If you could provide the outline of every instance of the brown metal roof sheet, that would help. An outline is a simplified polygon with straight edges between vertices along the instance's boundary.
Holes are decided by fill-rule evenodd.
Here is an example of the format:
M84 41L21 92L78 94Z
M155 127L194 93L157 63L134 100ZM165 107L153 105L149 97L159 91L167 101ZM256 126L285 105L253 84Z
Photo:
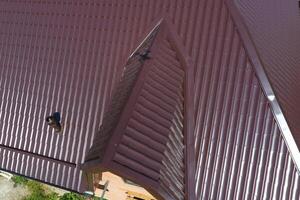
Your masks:
M151 20L148 16L153 15L153 8L145 13L146 5L140 4L138 14L140 20L135 20L128 24L128 10L137 9L133 3L128 1L114 8L110 1L97 2L83 1L47 1L13 0L11 1L0 1L0 86L1 90L0 115L1 128L0 141L1 154L0 159L0 168L38 179L66 188L82 192L86 189L83 181L82 172L77 165L84 161L84 157L91 144L95 133L101 123L104 111L115 81L121 74L121 68L119 63L123 63L128 56L127 52L133 51L133 47L138 44L139 39ZM53 130L49 129L44 121L46 117L56 111L60 111L64 125L63 134L55 134ZM19 165L23 166L20 171Z
M193 69L194 80L190 78L186 83L192 87L184 91L185 98L190 97L183 106L189 105L183 121L191 124L183 128L194 132L194 142L189 138L184 138L186 150L196 145L196 156L192 153L186 154L185 175L194 176L192 163L197 160L196 187L186 185L192 183L190 179L184 182L186 193L197 192L197 199L213 198L218 199L299 199L299 174L293 160L299 151L297 147L290 148L290 138L285 135L286 127L278 122L278 112L271 97L278 100L293 134L297 142L298 120L298 97L297 72L299 45L298 35L299 31L299 17L296 2L290 0L284 3L278 1L236 1L206 0L144 1L126 0L122 1L112 0L95 1L83 0L50 0L0 0L0 123L0 168L18 173L66 188L81 191L86 189L79 166L92 143L95 134L102 123L104 114L115 84L121 75L128 56L150 31L160 18L169 18L170 24L169 29L180 43L175 46L182 51L177 56L181 63L185 60ZM153 155L158 161L166 157L156 152L162 150L165 146L155 142L155 133L148 137L134 133L143 138L124 136L122 148L128 151L131 144L144 148L142 156ZM55 111L60 111L65 125L63 135L57 135L44 124L45 117ZM167 111L172 110L172 106L144 92L145 102L159 102L166 111L160 114L165 118L169 118ZM137 142L139 139L153 143L149 149ZM145 165L155 168L159 164L149 159ZM273 96L269 96L266 84L274 89ZM112 170L121 172L124 167L114 165ZM126 174L130 177L137 176L138 171ZM232 12L232 1L239 10ZM167 59L165 65L174 64L173 60ZM144 175L140 175L137 180L144 180ZM193 125L193 116L195 120L195 131Z
M95 143L93 144L91 154L96 155L100 155L104 152L103 158L98 159L97 163L94 167L104 168L102 170L112 169L116 173L123 176L128 176L165 199L183 199L188 196L185 192L185 154L184 119L185 113L184 102L185 76L186 78L185 65L181 63L177 52L168 33L166 22L160 22L156 31L152 32L158 32L155 38L151 32L143 42L139 47L150 46L146 44L152 41L147 38L154 38L152 47L145 49L150 51L150 57L143 61L139 54L146 50L140 47L129 60L125 67L124 72L120 81L116 86L116 93L121 93L117 88L127 85L131 85L132 90L123 90L129 97L121 105L123 107L119 113L118 121L113 130L108 132L102 127L96 137ZM134 75L134 81L132 81L131 74L125 72L132 68L130 63L141 62L139 74ZM100 143L96 140L102 141L105 134L111 134L110 139L106 141L106 148L98 148ZM119 95L112 97L111 104L107 110L113 110L116 106L113 102L120 100ZM103 126L107 123L105 120L109 120L110 112L107 112L104 117ZM86 170L89 170L88 163L96 163L87 159ZM140 179L141 175L144 179Z
M282 1L278 0L272 1L267 0L259 1L234 0L233 2L241 16L240 17L248 31L259 56L259 59L266 73L271 86L274 91L274 101L278 101L278 105L282 110L283 115L288 124L288 126L298 146L300 145L300 108L298 105L300 101L300 84L299 80L300 76L300 41L299 37L300 33L300 13L299 2L292 0ZM298 161L300 164L300 157ZM300 156L298 152L298 157Z
M299 174L290 156L267 99L255 74L254 68L248 57L237 30L226 8L222 13L225 18L219 18L225 26L220 26L216 34L208 37L224 38L207 45L208 50L213 47L217 53L210 58L216 63L220 62L221 64L211 65L204 65L203 73L199 73L195 80L202 80L199 90L200 97L196 125L197 185L197 199L299 199Z
M93 145L86 156L85 160L88 161L88 160L103 159L107 146L114 130L117 126L121 116L123 110L128 100L142 68L143 64L145 61L141 56L143 53L146 57L148 52L149 52L158 30L157 26L146 38L140 46L133 53L131 58L127 62L125 66L120 80L113 91L110 103L106 112L105 111L103 122L98 133L96 135L93 141Z
M196 170L196 187L197 199L299 199L299 172L291 157L271 106L271 103L265 94L263 86L258 78L254 59L248 55L249 50L245 46L240 36L240 31L233 21L226 5L217 1L205 1L202 5L208 10L197 19L202 22L199 49L199 61L197 62L195 82L196 114L196 128L195 126L197 163Z

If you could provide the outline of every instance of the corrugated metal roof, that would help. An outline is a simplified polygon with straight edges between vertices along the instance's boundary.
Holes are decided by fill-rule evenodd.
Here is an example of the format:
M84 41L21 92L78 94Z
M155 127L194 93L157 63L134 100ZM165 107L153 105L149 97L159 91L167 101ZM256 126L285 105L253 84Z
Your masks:
M98 167L103 170L110 169L123 176L130 176L130 178L138 182L142 182L144 186L154 192L159 196L165 199L182 199L186 196L185 189L185 148L184 127L185 123L184 118L184 100L185 64L180 63L177 50L168 33L166 22L160 22L156 29L152 31L129 60L125 67L124 72L120 81L116 86L115 94L112 98L111 103L106 114L105 113L103 124L89 153L93 155L98 155L104 154L101 158L94 156L94 159L89 159L90 155L87 156L86 170L89 170L88 166L91 162L94 167ZM113 130L108 132L105 128L104 124L117 120ZM120 107L116 120L111 120L111 113L116 107ZM143 60L141 56L144 51L148 51L150 55L147 59ZM107 134L110 134L110 138L104 142L102 142ZM123 88L127 86L133 89L117 89ZM120 95L126 97L123 102ZM138 73L127 73L133 70ZM121 102L118 106L115 102L119 102ZM102 143L108 144L103 147ZM96 160L97 164L93 164ZM139 63L139 65L132 63Z
M82 173L73 165L67 163L44 158L31 153L25 153L21 151L17 151L14 149L10 149L5 147L1 147L0 150L1 156L1 160L0 164L1 168L7 171L29 177L51 184L72 190L78 191L82 191L81 186L81 179Z
M175 0L171 1L111 0L96 1L84 0L39 0L1 0L0 5L0 93L1 97L0 112L1 131L0 140L0 168L12 171L69 189L83 191L85 187L79 167L92 143L94 136L102 122L104 113L116 82L121 76L127 58L161 18L169 18L171 31L182 44L179 49L194 70L194 79L192 91L194 102L193 106L196 127L194 132L195 139L197 166L196 187L197 199L206 199L210 197L217 199L299 199L299 176L282 136L282 128L273 112L277 113L270 99L266 97L261 71L257 70L257 60L261 58L262 72L268 78L273 88L296 140L298 128L298 101L297 68L299 51L297 7L295 2L243 1L234 1L244 18L227 11L227 5L221 0ZM44 118L55 111L61 111L64 127L63 135L54 134L44 123ZM237 24L238 19L250 29L245 40L245 29ZM256 48L249 49L249 41L253 40Z
M159 194L166 199L184 199L185 195L184 188L185 173L184 158L184 133L183 135L184 115L184 78L185 74L184 69L177 57L176 52L172 47L167 35L162 36L162 31L161 29L152 49L151 58L144 66L145 70L142 82L138 83L141 87L139 93L136 97L135 104L127 119L128 123L125 128L118 145L113 156L114 163L125 167L150 178L158 182L158 192L162 191L168 194ZM131 142L137 142L144 145L138 148ZM139 136L150 137L142 140L137 139ZM157 153L150 153L149 150L155 151Z
M132 91L137 80L141 70L144 62L148 59L148 54L150 53L150 49L157 33L157 26L146 38L139 46L128 60L125 66L120 80L113 91L113 94L107 110L104 115L103 123L100 128L93 141L93 145L86 156L85 161L100 159L101 161L104 156L107 146L114 130L117 126L121 116L124 108L129 98ZM141 57L145 55L145 58Z
M219 26L218 32L214 35L216 43L209 45L208 49L213 48L215 53L211 58L216 64L211 67L207 65L195 80L201 80L199 91L200 96L196 126L196 132L197 178L197 199L299 199L299 175L293 163L274 117L267 98L264 94L253 67L245 50L239 35L227 10L223 7L223 13L219 16L220 23L228 26Z
M196 170L196 187L197 199L299 199L299 173L287 150L287 146L283 138L282 133L275 119L269 100L264 93L262 86L256 75L256 70L252 58L248 56L248 49L245 49L243 42L240 37L239 30L234 23L225 5L217 1L207 1L201 6L206 6L207 10L198 20L202 22L201 37L199 51L199 60L196 70L195 84L196 110L196 128L195 126L197 163Z
M298 146L300 145L300 107L298 106L300 101L300 84L299 80L300 76L300 41L299 37L300 33L300 13L299 2L292 0L283 1L277 0L273 1L267 0L263 1L253 0L255 1L235 0L234 3L238 9L250 33L260 58L273 88L282 110Z
M37 178L56 185L81 192L85 189L78 164L84 161L84 157L91 144L94 134L100 125L107 102L111 94L115 79L121 75L121 64L138 43L147 23L151 21L152 10L143 13L148 4L139 4L137 15L140 20L128 20L128 10L136 9L136 3L129 1L116 5L116 2L108 1L97 2L85 1L49 1L13 0L11 1L0 1L0 55L0 71L1 103L0 112L1 132L0 139L1 157L1 168L19 173L33 178ZM56 111L60 111L64 125L63 134L55 134L53 130L49 129L44 121L46 117ZM23 166L21 171L16 165ZM37 167L31 163L37 163Z

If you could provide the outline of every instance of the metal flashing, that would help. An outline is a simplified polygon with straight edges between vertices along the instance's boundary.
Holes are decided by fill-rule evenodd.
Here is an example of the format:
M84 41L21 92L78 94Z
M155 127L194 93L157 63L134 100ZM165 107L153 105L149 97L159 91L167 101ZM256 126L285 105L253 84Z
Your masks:
M278 101L275 93L271 86L270 81L267 75L261 58L258 54L258 51L253 40L245 23L242 15L239 10L235 4L236 4L234 0L227 0L226 2L235 23L238 28L238 31L245 46L245 48L250 59L249 59L253 66L256 72L256 74L259 79L264 92L269 101L276 120L278 124L284 139L291 154L291 156L295 163L299 172L300 172L300 153L299 148L296 143L295 139L288 124L286 117L284 114Z

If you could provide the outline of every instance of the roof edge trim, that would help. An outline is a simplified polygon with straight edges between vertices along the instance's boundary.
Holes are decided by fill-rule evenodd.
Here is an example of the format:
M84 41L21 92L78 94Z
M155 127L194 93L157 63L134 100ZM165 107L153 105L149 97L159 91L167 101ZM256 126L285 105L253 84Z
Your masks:
M18 148L12 147L2 144L0 144L0 149L4 149L8 151L17 152L21 154L23 154L29 156L34 156L38 159L50 162L58 163L66 165L66 166L76 168L77 164L74 162L63 160L62 160L58 158L50 157L37 153L24 150Z
M263 90L271 106L270 106L279 127L282 132L282 135L284 139L291 156L296 166L298 172L300 172L300 154L299 149L296 143L288 124L286 119L273 90L262 63L261 59L258 54L256 47L250 35L248 28L243 19L243 16L240 14L238 9L234 3L234 0L225 0L226 5L233 20L238 29L238 33L239 33L244 46L247 53L249 57L249 61L253 64L256 74Z
M134 50L127 59L128 61L134 54L135 56L135 54L142 45L151 35L161 24L163 20L162 18L161 20L157 22L154 26L148 33L144 38Z

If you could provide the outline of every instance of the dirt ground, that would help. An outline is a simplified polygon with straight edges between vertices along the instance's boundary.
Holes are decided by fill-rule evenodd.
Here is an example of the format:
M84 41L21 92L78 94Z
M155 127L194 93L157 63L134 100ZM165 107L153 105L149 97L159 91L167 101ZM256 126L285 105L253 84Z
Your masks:
M0 177L0 200L20 200L24 197L29 193L25 187L21 186L14 187L14 183L12 181L5 178L1 176Z

